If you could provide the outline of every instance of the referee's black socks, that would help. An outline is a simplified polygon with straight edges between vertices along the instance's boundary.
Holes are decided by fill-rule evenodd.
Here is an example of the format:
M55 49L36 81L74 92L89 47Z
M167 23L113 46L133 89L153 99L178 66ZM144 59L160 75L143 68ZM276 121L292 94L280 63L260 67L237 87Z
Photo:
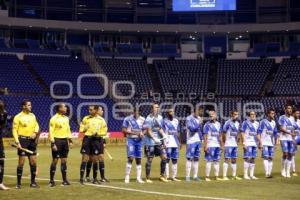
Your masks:
M0 160L0 184L4 183L3 182L4 170L4 160Z
M17 169L17 184L20 185L21 185L21 180L23 172L23 166L18 166Z
M37 168L36 164L32 164L34 165L30 164L31 179L31 183L35 183L36 173Z
M90 172L92 167L93 162L89 160L87 163L86 168L86 177L89 177L90 176Z
M67 181L67 166L66 162L62 162L61 165L61 170L62 178L64 182Z
M99 163L95 162L93 164L93 179L95 180L97 178L98 164Z
M56 170L56 165L52 163L50 166L50 181L54 181L54 178Z
M80 180L83 180L84 175L87 162L83 161L81 164L80 169Z
M104 179L105 177L105 168L104 161L99 161L99 169L101 177L101 179Z

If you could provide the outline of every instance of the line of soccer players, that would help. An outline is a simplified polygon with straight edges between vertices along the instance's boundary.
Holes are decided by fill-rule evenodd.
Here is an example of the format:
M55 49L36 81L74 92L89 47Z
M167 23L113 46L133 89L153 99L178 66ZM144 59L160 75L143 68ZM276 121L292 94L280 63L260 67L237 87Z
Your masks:
M266 177L270 179L273 163L274 149L279 139L283 154L281 176L291 178L291 172L296 176L294 156L300 143L300 115L298 110L293 110L288 104L285 108L285 114L279 117L278 123L275 122L275 112L272 108L267 111L267 117L258 123L255 112L250 112L248 118L240 125L238 118L239 114L236 110L231 112L229 120L222 126L217 120L217 114L214 110L209 111L209 119L204 125L202 116L203 108L195 108L194 112L186 118L187 135L186 162L186 181L191 181L191 170L193 169L192 179L196 181L201 180L198 176L199 160L203 143L206 163L205 180L209 182L212 164L216 180L228 180L227 173L229 164L231 164L233 179L240 180L236 173L237 169L236 163L239 139L241 139L244 151L244 179L258 179L254 176L255 160L257 153L257 148L261 150L262 154ZM145 166L147 183L153 183L150 178L152 161L155 156L160 156L161 160L160 182L168 182L170 177L169 168L170 160L172 164L172 181L180 181L177 177L177 164L181 145L179 121L174 116L174 110L170 107L165 118L160 115L160 106L154 102L150 113L146 119L140 116L139 110L135 109L133 113L124 119L122 130L127 136L127 160L125 176L125 183L130 183L130 173L133 160L136 162L137 182L143 183L141 162L143 145L145 155L147 159ZM89 105L89 115L84 117L80 125L80 132L84 134L81 151L82 157L80 168L80 183L84 185L84 173L93 167L93 183L98 184L109 181L104 176L104 157L105 137L107 137L107 125L103 117L103 108L96 105ZM22 111L13 118L13 136L18 149L17 183L16 188L21 190L21 182L25 158L28 157L31 175L31 182L30 187L35 188L39 187L36 182L37 166L37 146L39 135L39 127L36 117L31 111L32 106L30 100L24 100L21 105ZM69 118L66 116L68 107L63 103L58 103L56 113L50 120L49 127L49 137L51 142L52 160L50 167L50 188L55 186L54 178L58 161L61 161L62 185L66 186L70 184L67 178L67 160L69 148L72 144ZM0 189L7 190L3 183L4 165L4 153L2 139L2 130L8 120L8 116L5 110L4 103L0 101L0 126ZM223 177L219 179L219 163L222 151L224 151ZM101 180L97 180L97 170L101 173ZM31 153L25 150L33 151Z
M275 109L269 109L266 114L266 118L258 122L254 111L249 112L247 119L240 124L238 119L239 113L235 110L230 113L230 119L225 122L223 126L217 120L217 113L213 110L209 111L209 119L204 125L202 116L203 110L201 107L195 109L193 113L186 118L187 137L186 148L186 181L191 181L191 170L193 169L192 179L196 182L200 180L198 173L200 153L203 144L206 162L205 177L205 181L211 181L210 175L212 164L215 180L229 180L227 173L229 165L232 167L232 180L242 180L237 175L238 141L242 142L244 153L244 173L243 178L249 180L251 179L256 180L254 173L255 169L255 160L257 156L257 149L261 150L266 178L272 178L272 173L274 150L276 147L277 141L279 141L283 152L282 159L282 177L291 178L291 170L293 176L297 176L294 157L297 150L297 144L300 145L300 127L299 110L293 110L291 105L285 105L285 114L279 117L278 123L275 122ZM151 112L146 119L140 115L139 110L135 109L133 113L124 119L122 130L127 137L127 161L125 173L125 183L130 183L130 173L133 160L136 162L137 177L136 179L138 183L144 183L141 177L142 172L141 162L143 145L146 158L145 171L146 169L146 183L153 183L150 178L151 166L153 158L157 156L161 157L160 168L160 176L159 180L163 182L174 181L180 181L177 177L177 164L179 156L179 151L181 147L179 122L174 116L174 110L171 108L168 110L164 119L159 113L159 105L154 103L152 106ZM224 152L223 177L219 177L220 164L219 164L222 152ZM169 167L170 160L172 163L172 175L170 178Z

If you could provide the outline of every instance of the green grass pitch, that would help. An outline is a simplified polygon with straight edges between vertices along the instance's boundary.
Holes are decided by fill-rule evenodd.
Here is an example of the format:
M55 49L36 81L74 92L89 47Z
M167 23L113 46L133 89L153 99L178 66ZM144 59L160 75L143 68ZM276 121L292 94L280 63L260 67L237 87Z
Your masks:
M188 183L184 181L180 182L161 183L157 179L159 175L159 158L154 159L152 170L153 184L139 184L135 183L135 165L133 165L130 184L125 184L123 180L124 176L126 159L125 145L111 146L106 147L114 158L113 162L106 158L106 175L112 182L99 187L91 185L85 185L83 186L78 183L79 175L79 168L81 157L79 151L79 147L74 147L70 152L68 166L68 176L73 185L66 187L60 186L61 175L59 165L56 172L57 186L53 188L48 187L49 169L51 158L50 147L39 147L38 167L39 171L38 179L39 178L44 180L38 180L41 189L33 189L29 188L29 182L28 178L29 174L28 162L26 162L21 190L14 189L16 181L16 168L17 162L16 157L16 150L9 148L5 149L7 158L5 170L5 177L4 181L7 186L11 187L11 191L0 191L0 199L7 200L14 199L23 200L30 199L53 200L65 200L70 199L74 200L95 199L120 199L124 200L145 199L165 200L178 199L212 199L216 198L223 199L300 199L300 176L289 179L282 178L280 175L280 148L277 147L273 170L274 178L265 180L262 160L259 156L256 161L256 166L255 173L259 180L248 181L244 180L238 181L215 181L207 182L203 181L205 163L202 151L199 171L202 181ZM185 149L182 148L179 163L178 175L183 181L185 174L185 161L184 157ZM238 175L242 176L243 167L242 152L239 152L238 167ZM300 168L300 158L298 154L296 157L296 163L299 170ZM144 167L145 159L143 159L143 175L144 173ZM220 172L222 172L222 165L220 165ZM231 170L229 166L229 175L231 174Z

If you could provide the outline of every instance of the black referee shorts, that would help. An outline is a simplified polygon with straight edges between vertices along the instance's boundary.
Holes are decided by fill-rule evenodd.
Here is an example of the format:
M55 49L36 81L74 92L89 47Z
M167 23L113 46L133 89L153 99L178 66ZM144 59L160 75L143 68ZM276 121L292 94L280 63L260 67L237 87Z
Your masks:
M96 155L103 154L104 150L103 142L103 138L101 137L85 136L83 139L81 150L81 154L94 155Z
M53 151L52 149L52 155L53 159L56 158L67 158L68 156L69 150L69 146L68 139L66 138L55 138L54 141L55 141L54 143L57 148L57 151Z
M18 150L18 155L21 156L29 156L36 155L37 145L35 142L35 139L32 139L28 137L20 136L19 135L19 140L21 147L29 150L35 152L32 154L30 154L19 149Z

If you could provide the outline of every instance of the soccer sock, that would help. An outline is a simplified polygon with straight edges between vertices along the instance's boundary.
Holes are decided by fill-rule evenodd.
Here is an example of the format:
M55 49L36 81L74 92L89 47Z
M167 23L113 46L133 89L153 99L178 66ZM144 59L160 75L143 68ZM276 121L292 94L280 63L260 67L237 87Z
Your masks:
M296 172L295 158L295 156L292 156L291 163L292 172Z
M105 166L104 161L99 161L99 167L101 178L102 179L106 178L105 177Z
M244 162L244 176L248 176L249 162L245 161Z
M290 176L291 164L291 160L287 159L286 162L286 170L287 176Z
M4 183L3 182L4 170L4 160L0 160L0 184Z
M66 162L62 162L61 165L61 172L63 181L66 181L67 179L67 166Z
M36 168L36 164L32 165L30 164L31 179L31 183L35 183L36 172L37 166Z
M232 176L235 177L236 176L237 168L237 164L235 163L231 163L232 172Z
M223 164L223 177L227 177L228 164L229 163L225 162Z
M172 161L172 178L176 178L177 176L177 160L175 159L173 160Z
M125 176L125 177L129 177L130 176L130 172L132 167L132 163L128 162L126 163Z
M80 169L80 179L82 180L84 176L86 165L88 163L83 161L81 164Z
M137 180L140 180L141 178L142 170L142 166L140 165L136 165L136 170Z
M98 163L96 162L94 162L93 165L93 178L94 180L97 179Z
M268 165L269 164L268 169L269 171L268 170L269 176L271 174L273 165L273 161L271 160L269 160L269 161Z
M56 170L56 166L53 162L50 166L50 181L54 181L54 178Z
M23 172L23 166L18 166L17 169L17 184L20 185L21 185L21 180Z
M161 165L160 163L161 170L161 174L160 172L161 176L164 176L166 168L166 160L161 160Z
M269 160L265 159L263 160L264 166L264 167L266 175L270 174L269 173Z
M211 169L211 162L208 161L206 164L206 177L209 177Z
M254 175L255 163L250 163L250 177L253 177Z
M191 168L192 162L189 160L187 160L186 163L186 177L190 177Z
M169 178L169 158L166 162L165 173L165 177L168 178Z
M199 161L194 161L192 162L193 168L193 178L197 178L198 176Z
M146 164L145 165L146 174L146 178L150 178L151 166L152 161L147 160Z
M220 162L216 161L214 163L214 173L217 178L219 175L219 163Z
M90 173L93 162L89 160L86 165L86 177L89 177L90 175Z

